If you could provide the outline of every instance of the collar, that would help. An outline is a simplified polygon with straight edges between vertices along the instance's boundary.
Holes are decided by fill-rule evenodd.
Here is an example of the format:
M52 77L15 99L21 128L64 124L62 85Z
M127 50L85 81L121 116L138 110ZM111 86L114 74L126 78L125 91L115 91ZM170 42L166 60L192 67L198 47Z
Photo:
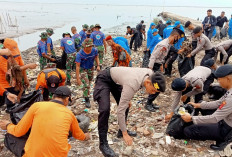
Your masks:
M59 104L64 105L63 102L62 102L58 100L51 100L51 102L54 102Z

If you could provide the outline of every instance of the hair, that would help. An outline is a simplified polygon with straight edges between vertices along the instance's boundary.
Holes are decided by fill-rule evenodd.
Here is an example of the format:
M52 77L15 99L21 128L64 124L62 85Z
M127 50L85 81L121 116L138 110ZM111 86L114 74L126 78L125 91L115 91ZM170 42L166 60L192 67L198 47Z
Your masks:
M141 23L144 23L144 20L141 20Z
M180 35L180 33L175 29L174 28L170 35L171 36L176 35Z
M163 21L161 20L159 20L159 23L163 23Z
M207 12L211 12L212 14L212 10L210 9L208 9Z
M127 25L127 29L132 27L128 26Z
M71 30L75 30L76 32L76 28L77 27L73 26L72 25Z
M189 21L188 20L185 24L185 26L186 28L190 26L191 22Z
M225 11L220 12L223 13L225 13Z

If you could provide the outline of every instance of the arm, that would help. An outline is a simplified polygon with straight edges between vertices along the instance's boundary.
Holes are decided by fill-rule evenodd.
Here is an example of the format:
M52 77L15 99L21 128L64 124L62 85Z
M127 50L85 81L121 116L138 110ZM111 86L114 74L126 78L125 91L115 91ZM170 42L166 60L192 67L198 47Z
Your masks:
M42 57L46 58L51 61L56 61L54 60L56 59L52 58L44 53L42 53Z
M191 52L191 56L193 56L197 54L203 47L204 46L206 41L205 40L203 37L200 42L198 41L196 49L195 49Z
M70 128L71 133L72 131L72 136L77 139L83 141L84 141L86 137L84 133L80 128L77 120L73 114L73 118Z
M95 62L97 63L97 70L100 71L100 65L99 58L98 54L95 58Z
M172 112L174 112L180 101L182 94L182 93L183 92L180 91L176 92L176 93L174 97L174 99L172 105Z
M27 64L20 67L21 70L25 70L30 68L31 69L35 69L37 65L36 63L29 63L31 64Z
M52 45L48 43L47 46L48 54L51 55L51 49L50 45Z
M162 48L162 47L159 46L158 48L156 45L156 47L151 54L150 60L148 66L151 70L152 69L156 60L156 59L160 52Z
M39 105L36 103L31 106L23 117L19 122L17 125L12 124L12 123L8 125L7 130L7 132L17 137L20 137L26 134L31 127L32 125L35 113L36 112Z
M215 16L212 17L213 22L212 22L211 26L216 26L217 22L217 20Z
M195 81L192 86L195 87L191 90L193 91L191 91L186 94L184 94L188 97L192 97L190 96L198 94L202 92L203 92L204 82L203 84L202 80L199 79Z
M80 75L79 71L80 73L80 63L76 62L76 74L77 84L80 85L81 85Z
M64 47L60 47L60 49L64 51L65 50Z
M104 38L103 40L105 51L106 54L107 52L107 47L106 40Z
M8 49L0 49L0 55L4 55L8 56L11 55L11 51Z
M223 63L224 65L224 63L227 59L228 58L228 54L227 53L223 47L224 46L219 46L218 48L219 52L220 50L223 55L222 65Z
M200 108L203 109L216 109L220 106L223 101L222 98L224 99L224 97L220 98L219 100L208 102L204 101L200 103Z

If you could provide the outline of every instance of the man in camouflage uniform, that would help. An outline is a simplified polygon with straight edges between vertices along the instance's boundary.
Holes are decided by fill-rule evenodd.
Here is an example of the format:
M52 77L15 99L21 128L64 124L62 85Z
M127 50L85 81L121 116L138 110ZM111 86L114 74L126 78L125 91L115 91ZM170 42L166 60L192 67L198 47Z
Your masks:
M54 33L53 29L52 28L48 28L47 30L46 28L46 31L48 35L47 42L47 46L48 54L51 55L56 56L55 52L53 48L53 45L51 37Z
M96 48L93 48L93 43L92 39L85 39L83 43L82 42L83 49L78 52L76 56L76 73L77 81L78 85L84 84L83 85L83 96L85 99L85 104L87 108L90 108L91 106L89 99L89 95L90 93L89 91L91 82L93 78L93 77L94 60L97 64L97 70L100 71L99 60L98 56L98 52Z
M81 42L80 44L81 38L80 36L77 32L77 30L75 26L74 25L71 29L71 31L73 34L72 38L74 39L75 43L75 47L78 53L80 51L81 47Z
M72 40L70 33L66 32L68 33L64 33L64 37L65 38L61 39L61 48L67 55L66 67L67 71L66 73L67 77L67 81L66 83L67 85L71 85L71 73L73 64L75 60L76 55L75 42L73 38Z
M50 57L47 53L47 48L46 43L48 36L49 35L45 32L42 32L40 36L41 38L42 39L38 41L37 46L37 52L40 58L39 57L40 66L40 70L43 70L49 60L51 61L55 61L55 59Z
M79 33L79 34L81 38L80 44L82 45L82 42L86 39L87 35L86 32L89 28L90 27L86 24L82 25L82 27L83 28Z

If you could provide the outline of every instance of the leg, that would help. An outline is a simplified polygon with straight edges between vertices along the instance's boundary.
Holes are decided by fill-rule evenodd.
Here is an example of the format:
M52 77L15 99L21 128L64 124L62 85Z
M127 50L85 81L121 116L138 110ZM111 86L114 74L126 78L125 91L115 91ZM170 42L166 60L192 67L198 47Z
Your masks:
M177 59L178 55L179 54L174 53L171 57L170 61L169 61L167 69L168 69L168 75L170 75L171 77L172 67L172 66L175 60Z
M214 27L216 28L216 37L219 41L220 31L220 27L218 26Z
M139 34L136 34L134 35L135 37L134 49L136 52L138 47L139 41Z
M99 60L101 66L103 64L104 52L105 51L98 51L99 55Z
M67 73L66 71L67 79L67 85L71 85L71 81L70 83L71 79L72 66L75 60L76 53L71 53L73 54L67 54L67 61L66 65Z
M209 59L214 57L215 55L215 50L213 49L210 50L205 52L205 55L202 60L200 64L202 66L203 66L205 61Z
M146 102L145 109L151 112L155 112L158 108L159 110L159 106L155 104L153 104L153 102L160 93L158 92L154 94L150 94L148 97L147 104Z
M210 32L209 30L208 37L211 42L211 40L213 34L213 30L211 30Z
M225 64L228 64L229 59L232 54L232 46L230 46L230 48L226 51L228 55L227 60L226 59Z
M89 91L90 85L87 72L86 70L81 69L80 72L80 77L83 84L83 89L82 87L83 92L83 96L85 100L85 106L88 108L92 107L91 106L89 99Z
M135 39L135 36L133 36L130 41L130 49L132 49L133 43Z
M40 71L42 71L47 64L47 59L43 57L40 57L40 61L39 59L40 65Z

